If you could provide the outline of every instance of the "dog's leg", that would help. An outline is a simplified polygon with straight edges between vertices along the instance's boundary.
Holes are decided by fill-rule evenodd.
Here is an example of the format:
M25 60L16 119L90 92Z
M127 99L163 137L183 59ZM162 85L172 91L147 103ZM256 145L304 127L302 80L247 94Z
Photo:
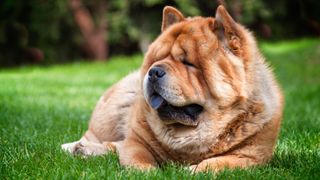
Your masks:
M141 144L137 141L131 140L126 139L126 140L116 144L117 153L119 154L120 164L127 167L130 167L142 170L147 170L154 169L157 165L157 163L152 154Z
M228 155L224 156L216 157L204 160L201 162L199 164L190 166L190 170L194 172L209 171L214 171L216 172L221 170L225 168L232 168L230 169L237 168L243 168L259 164L255 159L248 157L241 157L233 155Z
M225 168L232 168L230 169L239 168L244 168L261 164L265 163L271 160L272 156L273 149L275 142L275 137L277 134L268 129L273 127L271 123L264 127L264 129L250 139L247 139L247 145L244 145L241 147L223 155L210 158L204 160L198 164L190 167L194 172L205 171L217 171L221 170Z
M66 151L74 155L82 155L86 156L95 155L101 155L106 154L106 153L111 151L115 151L115 145L111 142L106 142L100 143L98 139L94 136L95 135L89 131L91 130L88 130L82 138L78 141L72 142L73 143L68 143L61 145L61 148Z
M88 141L80 141L75 147L73 152L71 153L77 155L90 156L94 156L107 154L109 152L115 152L115 145L111 142L96 143Z

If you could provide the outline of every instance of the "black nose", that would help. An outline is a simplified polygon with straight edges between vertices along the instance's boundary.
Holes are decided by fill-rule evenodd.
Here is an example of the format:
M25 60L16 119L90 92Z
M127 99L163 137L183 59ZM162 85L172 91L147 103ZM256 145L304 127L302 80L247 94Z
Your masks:
M151 82L154 82L159 79L163 77L166 73L162 67L154 67L150 69L148 73L148 77Z

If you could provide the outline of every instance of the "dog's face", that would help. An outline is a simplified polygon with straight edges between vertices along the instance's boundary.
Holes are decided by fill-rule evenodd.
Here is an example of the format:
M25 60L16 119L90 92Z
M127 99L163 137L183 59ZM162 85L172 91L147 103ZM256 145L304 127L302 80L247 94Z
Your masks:
M246 36L239 25L235 23L227 12L222 8L218 9L215 18L206 18L200 17L186 18L177 10L171 7L166 7L163 12L162 33L150 46L147 53L142 67L143 85L143 91L146 102L150 105L151 109L156 112L163 123L168 125L177 123L188 126L197 126L204 119L213 114L217 114L219 110L230 106L240 100L242 100L246 97L244 86L246 59L249 53L245 53Z

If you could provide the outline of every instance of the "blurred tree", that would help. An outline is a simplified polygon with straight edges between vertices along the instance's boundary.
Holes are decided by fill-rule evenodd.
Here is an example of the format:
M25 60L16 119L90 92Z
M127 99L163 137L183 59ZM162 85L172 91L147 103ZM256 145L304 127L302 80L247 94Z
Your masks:
M105 36L107 35L107 29L106 14L107 10L106 6L106 1L102 0L98 1L93 1L89 4L96 16L96 22L95 24L94 19L89 11L83 3L82 0L69 0L69 4L73 14L75 21L79 27L82 34L84 38L85 44L85 49L90 59L103 61L107 58L108 50Z
M76 32L72 21L72 17L67 7L67 3L63 0L30 0L26 1L20 0L15 1L7 0L2 0L0 3L0 65L15 65L27 62L37 62L41 59L45 58L45 62L61 62L82 56L81 51L74 51L74 49L78 49L80 40L78 36L73 32Z
M132 54L140 51L145 52L149 44L160 32L163 6L168 5L175 6L183 12L185 16L193 16L197 15L208 16L214 16L216 7L220 4L224 4L234 18L255 32L259 37L271 39L283 39L307 36L320 36L320 1L310 0L280 0L276 1L258 0L184 0L102 0L27 0L1 0L0 5L0 65L14 65L26 62L41 62L45 63L58 62L66 62L81 58L102 59L108 55L121 54Z

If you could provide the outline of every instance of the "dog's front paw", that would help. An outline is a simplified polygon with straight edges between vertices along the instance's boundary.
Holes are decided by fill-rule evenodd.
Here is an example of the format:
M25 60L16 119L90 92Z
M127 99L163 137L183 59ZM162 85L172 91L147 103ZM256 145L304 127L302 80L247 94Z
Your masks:
M85 143L79 142L75 147L73 154L79 155L90 156L94 156L106 154L108 149L103 145L102 144L94 143Z
M187 166L186 169L187 170L191 171L193 173L197 172L196 169L197 171L197 166L199 165L190 165L192 166Z
M198 164L192 165L188 167L189 169L192 173L207 172L209 171L214 172L218 172L219 170L216 166L215 164L209 164L208 162L204 161Z
M76 142L62 144L61 146L62 150L63 150L69 153L73 154L77 145L81 142L79 141L74 141Z
M82 141L77 141L75 142L64 144L61 146L63 150L64 150L74 155L93 156L102 155L108 153L109 151L113 151L115 150L115 146L110 142L111 143L102 143L104 144L90 142Z

